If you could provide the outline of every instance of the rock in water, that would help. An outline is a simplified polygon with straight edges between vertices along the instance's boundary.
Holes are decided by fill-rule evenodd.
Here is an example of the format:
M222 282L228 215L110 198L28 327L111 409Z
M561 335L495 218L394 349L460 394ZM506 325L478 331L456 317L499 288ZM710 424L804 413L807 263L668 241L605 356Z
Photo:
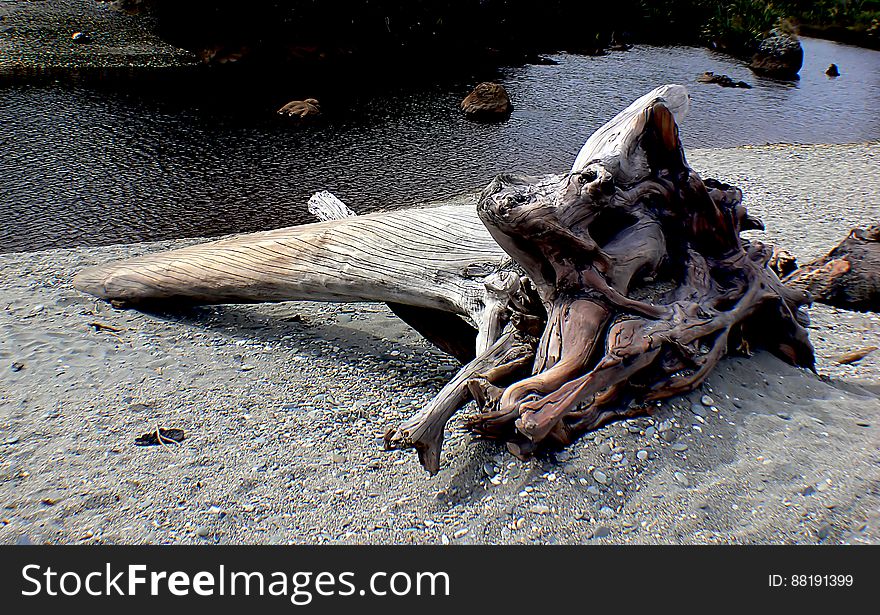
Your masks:
M497 118L501 119L509 115L513 108L509 97L504 87L497 83L485 82L480 84L461 102L461 107L465 114L471 117L485 119Z
M723 87L751 89L751 85L743 81L737 81L726 75L720 75L710 71L708 71L697 77L697 82L702 83L708 83L717 84Z
M803 49L800 42L795 34L783 30L779 28L772 29L768 36L760 42L757 50L752 59L750 67L755 73L783 79L796 79L803 64Z
M292 101L286 104L277 111L277 114L300 120L315 118L321 114L319 101L313 98L309 98L302 101Z
M865 311L880 311L880 223L866 230L854 229L847 238L826 255L796 270L783 280L785 284L796 289L810 291L815 301L841 308Z
M833 63L826 69L825 74L830 77L836 77L840 76L839 67Z

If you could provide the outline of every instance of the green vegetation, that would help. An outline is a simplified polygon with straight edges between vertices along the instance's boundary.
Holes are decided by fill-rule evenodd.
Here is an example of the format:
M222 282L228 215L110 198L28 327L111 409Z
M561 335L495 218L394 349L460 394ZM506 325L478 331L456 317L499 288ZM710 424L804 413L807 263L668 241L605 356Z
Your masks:
M794 17L800 22L816 26L835 26L850 27L856 29L865 29L876 28L880 18L880 0L790 0L779 3L790 16Z
M746 0L641 0L640 34L659 42L699 42L734 53L748 53L766 31L774 27L799 28L817 35L826 34L845 41L873 46L877 44L880 19L880 0L782 0L778 1Z
M422 64L430 57L445 65L458 59L471 65L483 58L492 63L502 60L533 57L535 53L560 49L591 53L608 45L612 40L674 44L703 44L739 55L750 55L763 34L774 27L801 27L801 32L869 46L877 46L880 0L545 0L539 3L523 0L367 0L355 3L342 3L329 0L250 0L247 4L234 0L140 0L138 6L146 6L158 16L161 36L181 46L213 53L222 48L233 54L278 61L302 58L370 58L385 63Z

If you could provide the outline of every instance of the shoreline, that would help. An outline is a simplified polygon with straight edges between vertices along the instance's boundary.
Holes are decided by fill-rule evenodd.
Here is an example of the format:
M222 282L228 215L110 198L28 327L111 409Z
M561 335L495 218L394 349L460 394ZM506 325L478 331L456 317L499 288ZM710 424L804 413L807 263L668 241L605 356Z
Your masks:
M450 45L454 37L444 45L415 46L415 56L410 47L425 37L392 39L359 48L354 42L350 48L335 40L332 32L326 32L322 43L300 41L293 33L280 30L267 43L259 37L250 43L237 38L242 32L231 33L207 19L208 32L199 33L188 21L205 15L144 10L129 13L92 0L36 0L28 3L0 2L0 82L27 83L69 79L126 80L200 76L206 69L235 68L222 76L241 76L239 69L271 78L280 71L294 70L312 80L328 70L338 76L357 72L377 64L411 77L415 67L436 72L452 62L455 72L497 70L502 67L546 62L544 56L560 53L601 55L620 51L620 41L606 33L584 47L580 37L565 36L526 45L504 38L480 44ZM878 51L878 41L853 28L801 24L803 36ZM684 46L715 50L737 61L749 61L732 49L726 51L682 31L675 42L653 39L647 31L634 33L628 44L659 46ZM258 6L244 23L254 29L260 17ZM270 30L275 23L268 21L261 26ZM74 33L86 35L78 41L72 39ZM389 28L373 35L391 34ZM212 24L218 31L209 31Z
M156 48L148 52L143 49L134 50L128 55L115 49L95 53L91 58L75 48L49 62L31 60L12 62L0 62L0 85L20 85L65 82L76 83L105 82L159 84L167 80L201 79L209 83L213 80L247 81L274 76L279 70L299 70L318 83L327 77L320 77L329 66L331 74L347 74L355 68L362 70L373 66L382 58L362 58L348 65L340 61L326 66L316 62L290 63L286 64L256 63L243 67L233 63L227 66L207 64L197 59L193 52L164 42L149 43ZM424 63L431 71L449 75L474 73L489 74L510 67L545 64L546 57L563 54L589 56L597 56L627 52L614 49L604 50L599 54L563 48L545 50L531 54L514 54L480 58L469 64L463 59L458 59L451 70L435 58L426 58ZM662 43L645 40L632 43L633 47L644 46L662 48L690 48L708 50L745 65L749 65L749 57L693 41L669 42ZM880 51L880 43L870 45L828 36L820 36L813 31L800 37L871 51ZM402 77L412 70L402 63L393 69L392 74ZM5 52L11 58L22 52L11 49Z
M874 178L874 169L880 161L880 139L847 143L777 143L742 145L725 148L689 148L686 154L691 165L702 177L712 177L739 187L743 191L745 203L753 214L763 219L768 230L762 233L750 232L747 236L775 243L793 253L802 264L825 254L847 235L852 228L869 226L880 217L880 180ZM786 207L793 207L800 196L799 191L816 196L808 197L812 203L827 206L861 197L866 206L864 211L824 212L819 221L823 226L820 236L814 239L806 237L803 229L784 224L772 205L774 201L784 200ZM117 247L182 242L193 243L217 240L231 235L216 235L159 239L133 243L119 242L97 245L87 244L61 248L42 248L4 252L0 251L0 257L19 254L39 254L61 250L80 250L92 248ZM405 207L427 207L475 199L483 187L474 187L438 202L414 203ZM859 185L827 186L823 179L827 176L854 176L862 178ZM799 232L801 247L787 244L785 233L775 232L776 227ZM812 170L822 168L823 176L818 178ZM780 153L785 154L783 158L773 156ZM838 218L837 213L846 214Z

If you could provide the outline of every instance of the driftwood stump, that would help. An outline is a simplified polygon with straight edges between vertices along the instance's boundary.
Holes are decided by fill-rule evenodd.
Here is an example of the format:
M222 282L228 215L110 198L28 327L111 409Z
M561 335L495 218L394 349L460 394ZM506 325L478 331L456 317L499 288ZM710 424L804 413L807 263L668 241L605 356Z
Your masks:
M815 301L841 308L865 311L880 311L880 225L875 225L867 229L853 229L845 239L826 255L799 268L783 279L786 285L811 293Z
M712 179L702 180L687 164L676 126L690 105L685 88L665 85L642 97L590 137L568 173L541 177L498 176L483 192L476 207L453 206L354 216L340 203L328 203L327 222L248 235L103 266L79 274L76 287L107 299L130 302L181 301L208 303L287 300L386 301L423 334L467 362L426 408L384 436L387 448L415 448L425 469L437 473L446 423L467 401L475 400L478 411L467 418L465 425L479 436L507 441L510 452L525 457L542 445L566 445L582 433L614 419L644 412L648 402L684 393L698 386L725 354L763 346L794 365L813 368L813 354L800 308L810 300L807 293L785 287L768 265L773 248L739 238L741 231L763 227L742 207L740 190Z

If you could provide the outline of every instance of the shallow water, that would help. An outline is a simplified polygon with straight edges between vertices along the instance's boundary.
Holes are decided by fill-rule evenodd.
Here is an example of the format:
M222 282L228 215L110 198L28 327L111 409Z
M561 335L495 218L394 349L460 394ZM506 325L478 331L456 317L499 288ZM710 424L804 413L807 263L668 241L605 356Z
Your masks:
M805 62L799 83L788 83L757 77L735 59L700 48L640 46L629 52L597 57L558 55L558 65L503 68L497 78L508 88L516 108L508 122L478 125L462 118L457 105L480 75L472 75L431 87L402 87L383 94L355 93L342 88L322 94L326 118L318 124L300 128L278 121L271 109L302 93L277 86L249 93L172 86L141 88L53 85L11 85L0 88L0 252L212 235L266 229L311 221L304 205L312 192L328 188L360 213L447 198L478 187L502 171L537 173L567 168L588 135L638 96L663 83L686 83L693 94L692 112L681 129L686 148L717 148L770 142L839 143L880 139L880 52L805 38ZM729 89L694 82L706 69L752 83L752 90ZM829 63L838 63L843 75L833 80L823 74Z

